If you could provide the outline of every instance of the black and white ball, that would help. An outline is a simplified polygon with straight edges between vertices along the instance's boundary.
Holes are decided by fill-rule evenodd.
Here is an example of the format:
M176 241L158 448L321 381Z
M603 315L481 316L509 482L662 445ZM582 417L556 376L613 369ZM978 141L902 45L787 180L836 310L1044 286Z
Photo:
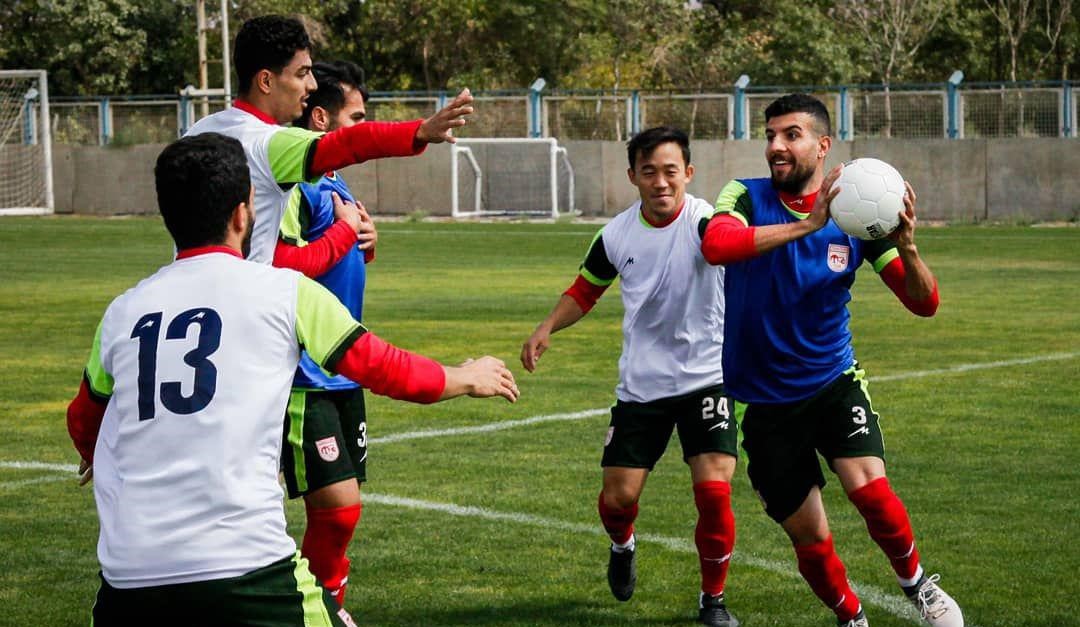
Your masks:
M834 184L834 188L839 187L840 191L831 202L830 209L831 216L842 231L863 240L873 240L885 237L898 227L900 220L900 214L904 212L903 198L905 193L904 179L896 169L886 162L872 158L858 158L845 164L841 174Z

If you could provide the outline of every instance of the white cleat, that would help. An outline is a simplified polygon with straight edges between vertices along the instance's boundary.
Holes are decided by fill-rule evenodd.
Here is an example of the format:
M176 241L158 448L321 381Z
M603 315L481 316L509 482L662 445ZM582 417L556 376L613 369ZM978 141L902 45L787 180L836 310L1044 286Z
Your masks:
M934 627L964 627L964 620L961 610L955 600L937 585L941 575L935 574L924 578L919 582L915 593L908 597L925 622Z
M838 622L838 627L869 627L869 623L864 612L861 608L857 615L849 621L843 622Z

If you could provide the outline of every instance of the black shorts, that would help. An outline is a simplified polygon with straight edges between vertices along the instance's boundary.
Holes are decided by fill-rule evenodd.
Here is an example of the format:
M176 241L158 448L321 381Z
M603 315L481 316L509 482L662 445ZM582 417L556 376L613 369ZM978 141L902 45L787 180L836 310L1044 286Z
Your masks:
M673 429L677 427L684 460L703 453L719 452L737 456L738 423L736 419L734 401L724 394L723 385L717 385L684 395L642 403L618 401L612 410L601 463L603 467L653 468L665 451Z
M286 412L281 467L290 499L295 498L335 483L354 478L361 482L366 480L367 437L366 430L366 414L362 388L338 391L292 390Z
M133 625L152 625L166 627L189 627L195 625L219 627L233 626L292 627L300 626L343 627L355 625L308 570L307 561L297 554L238 577L141 588L115 588L102 579L92 612L92 624L98 627L125 627Z
M833 459L840 458L871 456L884 459L884 447L878 414L873 411L863 371L855 365L810 398L800 402L775 404L753 403L748 405L743 420L743 444L748 460L748 475L769 516L781 523L802 505L813 486L824 487L826 482L817 456L818 452L828 461L831 469Z

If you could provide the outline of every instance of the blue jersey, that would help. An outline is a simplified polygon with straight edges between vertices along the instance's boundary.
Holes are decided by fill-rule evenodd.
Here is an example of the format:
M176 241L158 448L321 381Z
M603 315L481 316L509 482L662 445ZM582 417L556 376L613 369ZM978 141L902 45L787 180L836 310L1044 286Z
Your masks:
M290 195L285 210L281 228L281 236L287 243L302 246L320 238L335 223L332 192L336 192L345 202L354 199L343 180L333 173L328 173L315 184L301 183L295 186ZM366 274L364 253L354 246L333 266L315 280L324 286L344 304L354 319L361 321ZM331 375L318 366L305 351L302 355L293 383L294 388L330 390L354 389L359 387L356 383L340 375Z
M854 364L854 355L848 323L850 315L846 307L857 268L867 259L878 272L899 253L890 240L863 241L845 234L830 220L823 229L748 260L726 265L725 277L726 317L724 327L723 369L726 389L739 401L755 403L793 402L810 397ZM808 216L786 207L768 178L733 180L724 187L717 201L717 213L729 213L752 227L796 222Z

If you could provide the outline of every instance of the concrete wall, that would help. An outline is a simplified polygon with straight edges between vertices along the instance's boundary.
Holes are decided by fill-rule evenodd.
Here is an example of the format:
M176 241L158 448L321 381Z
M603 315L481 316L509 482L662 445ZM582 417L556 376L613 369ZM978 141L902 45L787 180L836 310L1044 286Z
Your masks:
M1064 220L1080 218L1080 144L1076 139L1040 139L911 140L862 139L834 143L827 166L859 156L872 156L893 163L911 183L917 194L921 218L965 222L987 220ZM58 212L91 214L154 213L153 164L163 145L111 148L56 145L54 149L54 187ZM344 169L343 176L358 197L375 213L401 215L420 210L428 215L450 215L450 147L434 144L419 157L378 160ZM636 200L636 189L628 182L625 144L611 141L566 141L565 145L576 173L576 207L586 216L612 216ZM697 141L692 144L692 162L697 170L689 192L712 202L726 181L736 177L768 176L762 140L746 141Z

